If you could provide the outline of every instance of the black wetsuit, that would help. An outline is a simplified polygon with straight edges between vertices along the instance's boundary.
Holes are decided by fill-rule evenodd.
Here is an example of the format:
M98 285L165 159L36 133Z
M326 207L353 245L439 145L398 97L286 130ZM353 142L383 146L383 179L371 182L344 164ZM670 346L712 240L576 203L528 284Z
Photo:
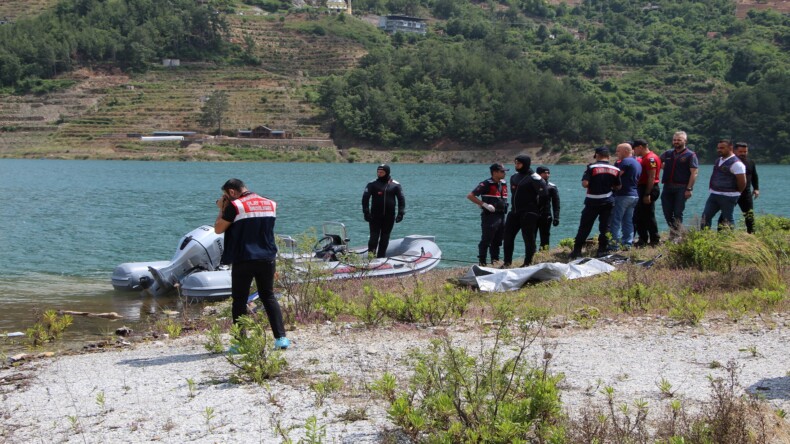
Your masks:
M535 239L540 211L539 206L540 197L547 195L547 185L543 179L529 168L530 161L522 162L522 168L510 178L511 209L506 218L504 238L504 265L510 265L513 257L515 236L521 231L523 240L525 244L525 257L523 266L530 265L536 250L536 243Z
M754 233L754 218L752 189L759 191L759 183L755 162L746 156L739 159L746 165L746 186L738 200L738 204L744 215L745 224L748 233Z
M369 222L370 234L368 245L368 252L374 252L380 258L385 257L391 233L395 222L400 222L405 213L405 200L400 183L392 179L389 175L368 183L362 197L362 207L365 220Z
M540 216L538 222L538 231L540 235L540 245L541 249L546 248L550 245L550 230L553 222L559 224L560 208L560 202L558 190L555 184L547 182L547 194L545 198L541 199L540 206Z

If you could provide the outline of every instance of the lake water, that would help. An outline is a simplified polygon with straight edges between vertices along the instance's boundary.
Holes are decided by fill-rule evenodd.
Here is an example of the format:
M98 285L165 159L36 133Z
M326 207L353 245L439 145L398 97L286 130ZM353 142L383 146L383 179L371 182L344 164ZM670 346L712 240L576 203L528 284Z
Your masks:
M119 262L170 260L182 235L203 224L213 225L216 215L215 200L221 195L220 187L228 178L237 177L247 182L249 188L278 202L277 234L297 235L328 220L346 223L353 246L367 243L367 226L361 215L361 195L366 183L375 178L375 164L244 163L205 163L106 161L0 160L0 331L25 331L45 309L119 313L126 319L112 322L101 319L76 318L73 334L102 335L123 324L131 324L161 309L179 308L174 298L145 299L136 294L113 292L108 277ZM475 262L479 234L479 209L464 197L477 183L488 176L488 165L456 165L394 164L391 175L402 183L408 206L405 220L394 228L393 239L409 234L434 234L445 258L441 266L467 266ZM583 165L552 166L551 181L558 185L562 202L561 225L552 230L552 246L576 233L584 194L580 184ZM790 189L790 166L759 165L762 193L756 204L756 212L790 216L790 206L785 190ZM686 209L687 221L699 215L707 195L706 187L711 167L702 165L697 190ZM523 255L523 243L516 241L516 256ZM657 214L662 231L667 229L658 207Z

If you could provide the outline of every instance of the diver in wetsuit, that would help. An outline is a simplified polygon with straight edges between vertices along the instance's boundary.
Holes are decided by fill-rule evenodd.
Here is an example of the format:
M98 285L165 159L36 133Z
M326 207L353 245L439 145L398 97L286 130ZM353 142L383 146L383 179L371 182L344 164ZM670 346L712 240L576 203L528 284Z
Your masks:
M369 222L370 235L368 243L368 254L375 253L378 258L386 257L386 253L389 242L391 232L395 223L401 222L405 213L405 200L400 183L391 178L389 165L383 164L377 167L377 179L368 183L365 188L362 198L362 208L365 221Z

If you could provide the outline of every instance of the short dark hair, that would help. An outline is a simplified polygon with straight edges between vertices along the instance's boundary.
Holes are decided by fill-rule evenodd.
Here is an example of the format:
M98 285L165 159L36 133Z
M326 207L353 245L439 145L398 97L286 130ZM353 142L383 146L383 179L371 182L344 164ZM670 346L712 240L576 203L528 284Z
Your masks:
M244 188L246 188L246 186L242 180L233 178L225 182L221 188L223 191L227 191L231 189L238 191L240 191Z
M736 142L735 145L735 147L744 147L748 148L748 144L745 142Z
M723 143L729 146L732 146L732 143L730 139L727 139L723 138L719 140L718 143Z
M635 139L631 142L632 147L643 146L647 147L648 146L648 142L646 140L639 138Z

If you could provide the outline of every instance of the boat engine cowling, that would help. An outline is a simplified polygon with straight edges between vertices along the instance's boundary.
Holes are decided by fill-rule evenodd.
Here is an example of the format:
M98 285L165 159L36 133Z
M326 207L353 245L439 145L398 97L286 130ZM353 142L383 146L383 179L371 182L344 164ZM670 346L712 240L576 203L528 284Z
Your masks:
M213 227L204 225L193 230L180 239L177 249L169 264L159 267L150 265L149 270L155 281L146 291L155 296L163 294L171 290L175 284L179 283L189 274L199 271L213 271L219 267L224 245L224 235L216 234Z

